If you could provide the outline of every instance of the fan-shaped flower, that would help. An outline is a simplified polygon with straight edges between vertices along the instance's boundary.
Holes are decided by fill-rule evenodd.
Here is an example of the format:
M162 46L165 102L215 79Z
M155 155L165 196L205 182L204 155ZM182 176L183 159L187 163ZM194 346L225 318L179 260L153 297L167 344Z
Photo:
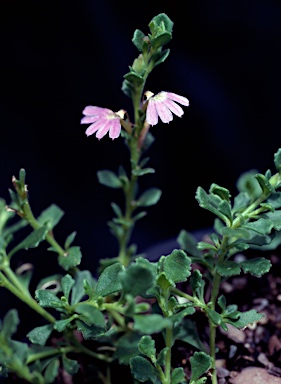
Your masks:
M186 98L170 92L165 92L163 91L154 96L153 92L147 91L145 94L148 100L148 103L146 113L146 122L152 126L158 124L158 116L164 123L168 123L173 120L173 113L179 117L183 115L184 111L177 103L185 106L189 106L189 100Z
M89 136L95 133L97 138L100 139L106 135L109 131L109 137L112 139L118 138L120 134L121 130L121 126L120 119L124 118L125 111L121 110L117 112L114 112L108 109L95 106L86 106L82 113L85 115L81 120L81 124L85 124L92 123L87 129L85 133Z

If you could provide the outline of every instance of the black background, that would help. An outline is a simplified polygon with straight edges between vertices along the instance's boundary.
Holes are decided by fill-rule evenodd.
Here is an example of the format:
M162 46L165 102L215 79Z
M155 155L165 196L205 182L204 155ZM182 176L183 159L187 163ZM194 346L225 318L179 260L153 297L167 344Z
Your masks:
M148 209L148 216L137 224L133 239L138 243L140 252L154 244L177 236L181 229L194 230L212 225L214 216L198 207L194 193L199 185L206 189L214 182L229 189L235 195L235 183L241 173L254 168L264 173L268 168L274 169L273 155L281 145L280 126L281 79L280 75L281 57L281 0L229 1L156 1L131 3L105 0L101 1L88 0L70 1L52 1L1 2L0 116L1 126L0 155L0 195L8 201L12 175L18 176L19 168L26 168L31 205L36 216L53 202L65 211L65 216L55 230L55 236L61 244L72 231L77 231L75 245L80 245L83 255L82 268L94 270L99 258L116 256L117 245L106 224L113 214L110 205L111 200L122 203L121 195L99 184L96 175L97 171L103 169L117 170L119 165L128 161L128 153L121 138L112 141L108 136L99 141L93 136L85 137L86 125L79 125L85 105L95 105L116 111L122 108L132 113L131 101L120 91L124 75L138 53L131 41L136 28L148 34L148 25L152 18L163 11L174 21L173 38L169 45L171 53L167 60L153 71L148 79L146 88L155 93L163 90L177 93L189 98L190 104L182 118L176 118L169 124L160 123L151 130L156 140L147 154L156 173L142 178L141 188L158 187L164 192L158 205ZM43 275L55 271L55 255L44 251L35 257Z

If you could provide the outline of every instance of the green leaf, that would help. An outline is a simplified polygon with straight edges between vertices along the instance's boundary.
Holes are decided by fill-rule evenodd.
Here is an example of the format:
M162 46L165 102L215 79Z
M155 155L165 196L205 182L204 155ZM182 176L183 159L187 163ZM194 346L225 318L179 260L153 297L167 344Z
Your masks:
M281 148L279 148L277 152L274 155L274 163L277 171L279 172L281 168Z
M141 195L137 202L137 205L143 207L154 205L158 202L161 196L162 192L160 189L156 188L150 188Z
M185 373L182 367L177 367L179 368L174 368L171 375L171 384L179 384L185 382Z
M132 69L130 70L132 71L124 75L125 80L133 85L133 88L137 88L141 86L144 82L144 80L142 76L137 73Z
M157 363L161 366L165 366L166 362L166 358L167 354L169 351L169 347L166 347L162 349L159 353L157 359Z
M58 223L63 216L64 215L64 211L60 209L57 205L53 204L45 210L41 212L40 216L36 219L42 226L46 226L49 230L54 228Z
M178 312L169 317L169 318L173 323L175 328L176 327L182 322L182 321L186 316L194 314L195 310L195 308L190 305L193 305L188 303L189 306Z
M149 380L153 383L155 383L158 379L159 375L157 371L151 363L146 359L140 356L136 356L130 359L130 366L131 372L135 379L136 379L141 382L145 382Z
M144 293L150 288L154 285L154 276L150 269L143 265L139 264L131 264L125 271L120 273L120 278L122 283L123 289L123 295L129 294L135 297Z
M210 320L216 325L220 325L222 321L222 318L220 314L215 311L211 309L207 308L206 311Z
M35 230L30 234L21 242L14 248L10 251L9 255L11 256L15 254L18 251L22 249L26 249L34 248L38 246L40 242L44 240L46 235L48 231L48 228L44 226L41 227Z
M123 335L119 338L116 344L116 349L113 355L113 358L118 360L120 364L129 364L130 359L135 356L139 355L139 350L138 346L140 338L140 334L137 332L129 331Z
M264 175L260 174L258 174L255 176L264 194L270 194L275 191L274 190L273 186L271 185Z
M0 322L0 328L2 336L3 337L7 340L11 338L11 336L17 331L18 323L19 325L19 320L18 313L16 309L12 309L8 311L3 320L2 327Z
M48 324L43 326L37 327L30 331L27 335L28 339L34 344L41 345L39 346L44 346L46 343L53 330L53 326L52 324Z
M191 265L191 261L183 250L174 249L170 255L166 256L162 256L161 258L164 258L163 266L163 270L167 278L175 283L183 282L187 280L191 273L190 271Z
M157 37L151 39L151 44L153 48L157 48L156 49L161 47L168 43L172 38L172 35L170 33L166 32L165 32L161 34L160 35L159 33Z
M144 168L142 169L134 169L132 173L135 176L142 176L148 174L155 173L155 170L152 168Z
M181 323L179 327L177 327L174 337L176 338L174 339L180 340L187 343L192 346L202 351L206 352L206 348L199 336L195 322L189 319L184 318Z
M214 183L212 183L210 189L210 193L212 193L219 196L220 198L229 202L230 202L231 195L229 191L229 190Z
M111 188L121 188L122 186L122 184L120 180L117 175L113 172L109 170L102 170L97 172L97 175L99 183Z
M148 357L153 361L156 361L156 354L155 341L150 337L152 336L144 335L140 340L138 346L139 349L142 354Z
M158 52L154 55L153 56L154 63L154 67L162 63L166 60L170 53L170 49L165 49L164 51L160 52Z
M231 208L228 202L224 200L222 200L219 196L212 194L207 194L205 190L201 187L197 188L195 199L199 202L199 206L212 212L212 213L216 215L222 220L227 223L231 218Z
M73 305L79 302L85 295L85 291L83 285L83 281L86 279L93 288L95 284L95 282L90 271L86 270L82 270L84 271L77 271L75 275L75 283L72 289L71 298L71 305Z
M100 296L106 296L113 293L121 290L122 289L122 285L119 277L119 273L123 271L125 269L123 265L119 263L115 263L105 268L99 277L94 294L95 299L96 298Z
M134 329L141 332L145 334L151 334L159 332L163 330L164 328L172 326L172 322L167 318L165 318L158 314L146 314L144 315L135 315L134 318Z
M254 169L247 172L241 174L236 184L237 189L241 192L243 192L252 200L256 199L258 197L262 194L262 190L256 178L255 177L258 172L258 171Z
M44 377L45 381L43 382L46 384L52 384L58 375L59 365L59 359L53 359L46 369Z
M249 229L258 233L262 235L266 235L270 233L273 227L273 225L272 221L268 218L259 218L259 219L253 222L249 222L244 224L242 227L243 228Z
M93 325L93 324L97 327L103 329L105 329L105 321L104 317L102 313L98 308L94 307L93 306L86 303L81 303L76 306L75 311L79 314L83 315L83 321L88 325Z
M182 249L192 256L200 258L203 258L203 253L199 250L197 248L197 241L193 235L185 230L181 230L177 238L177 242L178 242Z
M69 248L66 253L65 255L59 255L58 259L59 265L67 271L68 270L80 264L82 257L81 250L80 252L80 247L76 246L72 246L74 247Z
M275 230L280 231L281 229L281 210L276 210L273 212L268 212L263 214L262 217L270 220Z
M42 290L40 289L35 291L35 296L38 301L40 306L45 307L50 307L57 308L57 306L54 307L53 303L57 304L61 304L61 300L54 294L51 292L47 290Z
M72 275L66 274L61 280L61 284L64 295L64 296L68 302L69 298L69 295L72 288L75 282L75 280L70 276Z
M205 353L203 352L195 352L193 356L190 359L190 361L192 373L190 380L191 384L194 381L198 380L203 374L207 372L207 371L211 366L211 357Z
M260 277L269 271L272 265L270 261L262 257L260 258L256 258L244 261L240 263L241 268L242 268L245 273L249 273L255 276Z
M244 327L250 324L252 324L256 322L261 320L264 316L264 314L260 314L255 311L257 310L248 310L250 311L240 313L240 316L238 320L233 320L229 318L224 319L225 322L230 324L234 326L239 329Z
M172 34L174 22L173 24L172 20L164 13L160 13L151 20L149 24L149 27L152 34L156 34L159 29L166 31L171 34Z
M76 236L77 232L75 231L73 232L67 237L65 241L64 248L67 250L73 242Z
M105 332L104 328L99 327L94 324L90 325L87 325L86 322L83 321L79 319L77 319L75 320L77 327L78 331L81 331L85 340L87 340L91 339L95 340L104 335L106 333Z
M217 269L218 273L222 276L228 277L230 276L239 275L241 271L239 263L237 263L233 261L226 261L222 263L217 265Z
M63 354L62 359L63 366L65 370L68 374L72 375L76 374L79 370L80 366L77 360L70 359L66 357L68 356L64 355Z
M71 322L73 320L70 318L66 318L68 319L58 320L56 321L53 326L55 330L57 330L59 332L63 332Z
M137 29L136 29L134 33L132 41L133 43L140 52L142 52L143 46L143 40L145 36L145 35L141 30Z

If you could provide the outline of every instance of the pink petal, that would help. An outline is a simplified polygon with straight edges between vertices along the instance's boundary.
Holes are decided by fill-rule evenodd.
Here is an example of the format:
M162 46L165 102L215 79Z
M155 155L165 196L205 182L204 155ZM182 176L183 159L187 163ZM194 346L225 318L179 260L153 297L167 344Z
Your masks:
M93 116L85 116L82 118L80 123L83 124L92 123L97 121L98 119L99 121L99 116L97 115Z
M167 98L179 103L186 106L189 106L189 100L186 98L182 96L178 95L174 93L166 92Z
M152 126L157 124L158 122L158 115L155 104L156 104L154 100L149 100L148 103L146 114L146 119L147 123L151 125Z
M112 126L110 128L109 132L109 136L112 140L119 137L121 130L121 126L120 121L119 119L116 119L112 120Z
M171 100L167 99L164 103L176 116L181 117L184 113L183 109L177 104Z
M102 125L98 122L96 123L94 123L89 126L85 132L86 135L89 136L93 134L98 130L100 129L103 124Z
M100 125L100 126L96 134L96 136L99 140L100 139L105 136L108 132L111 126L112 122L113 121L108 120L105 124Z
M168 123L173 120L173 116L171 112L167 106L166 107L165 102L157 102L156 104L156 108L159 116L163 123Z
M98 107L94 106L86 106L83 111L82 113L85 115L95 115L99 113L100 113L103 108Z

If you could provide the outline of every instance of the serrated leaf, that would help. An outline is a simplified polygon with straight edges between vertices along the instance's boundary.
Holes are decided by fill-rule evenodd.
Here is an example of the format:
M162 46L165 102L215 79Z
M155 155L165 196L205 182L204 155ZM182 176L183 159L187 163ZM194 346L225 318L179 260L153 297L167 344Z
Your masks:
M222 200L219 196L212 194L207 194L205 190L201 187L198 187L196 193L195 197L199 204L199 206L203 208L208 210L217 216L226 223L231 217L231 211L229 203L228 203L224 200Z
M140 356L136 356L130 359L130 366L131 372L135 379L136 379L141 382L145 382L149 380L154 384L157 380L159 376L158 372L150 362L146 359Z
M275 191L273 187L269 182L265 176L261 174L258 174L255 176L264 194L269 194Z
M236 184L237 189L241 192L245 193L247 194L242 196L247 196L252 200L256 198L261 195L262 191L262 190L256 178L255 177L258 172L258 171L254 169L247 172L241 174Z
M71 323L72 320L69 317L68 319L58 320L54 323L53 327L56 331L61 332L63 332L67 327L69 323Z
M41 345L39 346L44 346L46 343L53 330L53 326L52 324L48 324L43 326L37 327L30 331L27 335L28 339L34 344Z
M58 223L64 215L64 211L60 209L57 205L53 204L52 205L43 211L41 213L37 220L42 226L46 226L49 230L54 228Z
M113 172L109 170L102 170L97 172L97 175L99 183L111 188L121 188L122 186L122 184L120 180L117 175Z
M223 320L226 322L233 325L234 326L239 329L244 327L250 324L252 324L256 322L261 320L264 316L264 314L260 314L255 311L257 310L250 310L246 312L241 312L239 319L234 321L228 318Z
M138 355L139 353L138 345L141 335L137 332L130 331L130 332L125 333L124 335L119 338L116 344L117 347L113 355L113 358L118 360L120 364L124 364L128 365L131 358Z
M81 250L80 252L80 247L76 246L73 246L68 249L65 255L59 255L58 260L60 266L67 271L70 269L75 267L80 264L82 257Z
M191 261L190 259L183 250L174 249L170 255L164 256L163 269L168 280L177 283L186 281L190 275Z
M256 258L244 261L240 263L241 268L242 268L245 273L249 273L255 276L260 277L269 271L272 265L270 261L262 257L258 258Z
M94 307L93 306L86 303L80 303L80 304L76 306L75 311L79 314L83 315L83 321L88 325L93 325L93 323L96 327L104 329L105 327L105 321L104 317L102 313L98 308Z
M210 189L210 193L216 194L217 195L222 199L227 201L230 202L231 195L229 191L229 190L214 183L212 183Z
M87 340L91 339L95 340L104 335L105 333L105 329L97 326L95 324L89 325L85 324L87 323L79 319L77 319L75 320L77 327L78 331L81 331L85 340Z
M121 290L122 289L122 285L121 281L119 277L119 273L123 271L125 269L123 265L119 263L115 263L105 268L99 277L95 290L94 295L95 299L96 298L100 296L106 296L113 293Z
M203 352L195 352L193 356L190 359L192 374L190 379L190 383L191 382L198 380L204 373L206 373L211 366L211 357L205 353Z
M154 205L158 202L161 196L162 192L160 189L156 188L150 188L143 193L137 201L137 205L143 207Z
M161 47L168 43L172 38L172 36L169 32L165 32L158 35L154 38L151 39L151 43L152 47L156 49Z
M174 334L175 339L183 341L200 350L205 352L206 348L199 336L197 328L195 322L189 319L184 318L181 323L180 326L176 329L175 336Z
M281 229L281 210L276 210L273 212L268 212L263 214L262 217L270 220L275 230L280 231Z
M272 221L268 218L259 218L259 219L253 222L249 222L245 224L244 224L242 228L250 229L262 235L266 235L270 233L273 227L273 225Z
M230 276L239 275L241 271L240 266L239 264L233 261L226 261L222 263L217 265L217 269L218 273L222 276L228 277Z
M197 242L194 236L190 233L185 230L181 230L177 238L177 242L178 242L182 249L192 256L200 258L203 258L203 253L199 250L197 248Z
M137 88L143 84L144 82L144 78L140 75L135 72L132 71L124 75L125 80L130 83L134 85L133 86Z
M170 18L164 13L161 13L156 16L150 21L149 26L150 29L152 34L156 33L159 28L159 27L163 30L168 32L171 34L173 30L173 26L174 24Z
M57 303L58 305L62 304L60 299L54 294L51 292L47 290L42 290L40 289L35 291L35 296L38 301L40 306L45 307L54 307L53 304L53 303Z
M145 36L145 35L141 30L137 29L136 29L133 36L132 41L133 43L140 52L142 52L143 43L143 39Z
M141 332L145 334L150 334L157 333L161 331L167 327L171 327L172 323L168 318L164 318L164 317L158 314L147 314L143 315L135 315L134 318L134 329Z
M142 354L148 357L153 361L156 361L156 354L155 341L150 337L152 336L144 335L140 340L138 346L139 349Z

